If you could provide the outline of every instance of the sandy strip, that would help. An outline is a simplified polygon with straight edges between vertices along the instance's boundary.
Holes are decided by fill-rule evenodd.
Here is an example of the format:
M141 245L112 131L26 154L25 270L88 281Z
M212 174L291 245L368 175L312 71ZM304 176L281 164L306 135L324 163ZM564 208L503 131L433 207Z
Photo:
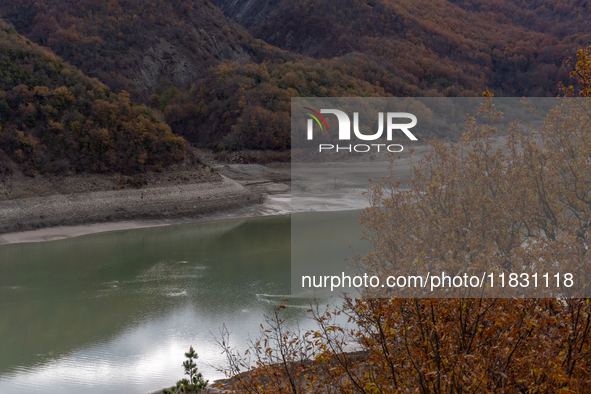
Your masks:
M49 240L107 231L160 226L199 220L215 220L226 217L249 205L260 206L260 198L238 183L224 176L222 181L175 186L140 189L107 191L47 196L5 201L0 202L0 233L0 244L20 242L32 242ZM257 209L245 210L245 216Z
M10 233L0 235L0 245L7 244L35 242L43 242L111 231L128 230L163 226L208 221L228 220L233 219L265 216L286 215L290 214L290 194L269 196L263 204L255 204L223 211L213 212L190 217L165 219L143 220L134 220L64 226L52 227L34 230Z

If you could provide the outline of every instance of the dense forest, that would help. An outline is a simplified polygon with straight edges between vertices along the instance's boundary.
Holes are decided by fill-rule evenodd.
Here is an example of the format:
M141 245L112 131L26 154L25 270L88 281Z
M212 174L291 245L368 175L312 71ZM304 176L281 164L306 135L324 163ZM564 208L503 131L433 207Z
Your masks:
M389 72L392 87L385 86L387 91L398 96L401 92L399 84L415 86L420 89L415 94L457 96L490 89L498 96L538 96L557 95L556 84L568 77L563 65L564 57L573 55L575 50L587 45L591 36L589 32L591 11L586 2L574 1L493 1L429 0L407 1L377 0L345 0L337 2L325 0L282 0L269 7L260 7L265 0L249 2L234 2L227 0L213 0L231 17L244 23L253 35L281 48L316 58L333 58L358 54L372 60Z
M49 47L64 59L91 76L98 78L116 92L129 91L132 99L149 105L162 112L175 133L185 136L193 145L218 149L288 149L290 145L290 97L297 96L381 96L389 94L378 83L385 73L381 68L359 59L344 62L312 59L285 51L253 38L245 29L227 20L218 8L206 1L190 1L170 3L159 0L144 2L126 1L112 2L25 1L0 1L4 16L32 41Z
M89 78L76 69L66 64L49 50L38 46L18 34L6 24L0 22L0 175L8 175L17 168L30 176L38 173L53 174L65 174L80 171L134 173L150 169L156 170L184 160L186 147L184 139L173 134L167 125L157 120L152 110L145 106L134 105L126 91L116 94L97 80Z
M558 82L568 83L569 68L563 60L590 42L590 8L583 2L505 0L468 2L460 0L393 1L389 0L256 0L245 2L222 0L185 0L176 2L123 0L97 1L0 0L0 15L33 43L48 47L67 62L91 77L97 78L117 94L126 91L132 101L149 106L166 121L174 133L182 136L195 146L223 150L256 149L289 149L290 98L300 96L476 96L487 89L499 96L556 96Z
M314 97L331 96L337 97L356 96L380 96L386 94L384 90L363 80L352 78L336 68L329 68L321 64L309 65L296 62L286 62L281 64L271 63L237 65L225 63L213 69L213 74L203 81L203 86L192 87L189 91L177 94L164 109L166 119L174 130L185 130L183 135L191 141L220 150L253 149L289 149L291 129L290 120L290 111L291 97L304 96Z
M220 11L208 1L179 1L169 2L161 0L138 1L134 0L93 1L89 0L76 1L72 0L47 1L42 0L0 0L0 5L4 18L15 26L16 30L37 44L49 47L57 54L92 77L96 77L117 92L127 90L136 101L147 97L161 79L174 84L185 87L201 78L209 67L225 60L239 61L248 57L240 41L241 30L237 26L229 25Z

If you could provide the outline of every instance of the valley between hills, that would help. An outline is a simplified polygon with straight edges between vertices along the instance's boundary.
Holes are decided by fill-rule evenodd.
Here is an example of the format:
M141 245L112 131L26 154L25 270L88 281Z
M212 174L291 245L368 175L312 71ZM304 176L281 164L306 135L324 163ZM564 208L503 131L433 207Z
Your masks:
M526 1L468 2L449 0L394 1L388 0L349 0L337 3L324 0L256 0L242 3L223 0L187 0L179 2L119 0L103 1L0 0L0 204L4 210L0 232L11 232L64 224L193 216L259 201L260 190L241 188L218 173L219 164L279 165L289 162L290 138L290 101L292 97L389 97L393 96L476 97L487 89L499 96L557 96L559 83L570 84L570 68L563 60L590 41L591 9L581 2L547 0L540 6ZM426 136L456 140L459 133ZM90 204L86 210L70 205L83 200ZM101 209L94 204L105 197L110 192ZM43 207L50 198L54 205ZM207 193L215 193L208 203ZM133 207L127 202L139 199Z

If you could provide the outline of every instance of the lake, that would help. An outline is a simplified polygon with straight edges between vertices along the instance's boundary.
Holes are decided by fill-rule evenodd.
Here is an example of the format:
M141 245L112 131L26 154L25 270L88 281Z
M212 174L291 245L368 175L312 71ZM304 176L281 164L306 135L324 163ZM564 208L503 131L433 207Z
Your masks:
M231 344L245 350L249 338L257 337L265 315L290 294L290 216L270 216L255 218L226 220L111 232L47 242L0 245L0 393L149 393L172 385L183 376L184 353L192 345L199 354L198 366L205 378L211 381L225 377L218 369L225 366L225 358L215 340L224 324L230 331ZM346 243L358 229L343 231L342 217L353 222L357 212L306 213L310 219L306 231L312 239L323 240L329 232ZM309 300L290 298L285 318L305 329L314 327L307 313ZM343 260L339 255L334 261L341 265Z
M230 330L232 343L244 345L249 334L256 337L264 314L289 291L290 269L290 224L288 216L280 216L188 224L145 229L104 233L50 242L6 245L0 247L0 393L15 393L37 391L47 393L104 393L109 392L146 393L172 385L183 376L182 361L191 344L200 355L198 366L208 380L224 377L214 366L224 366L224 358L214 339L224 323Z

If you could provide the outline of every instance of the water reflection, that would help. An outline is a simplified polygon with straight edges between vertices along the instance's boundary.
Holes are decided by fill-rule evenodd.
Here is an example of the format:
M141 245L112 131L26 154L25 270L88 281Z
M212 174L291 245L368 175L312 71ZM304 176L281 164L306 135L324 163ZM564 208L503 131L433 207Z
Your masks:
M49 393L97 393L114 392L145 393L173 384L175 379L182 377L183 352L192 344L200 354L200 368L208 379L222 377L212 365L223 365L223 357L212 339L212 332L217 333L222 323L227 323L235 343L244 343L249 332L256 334L263 314L271 308L267 297L256 297L257 293L276 295L289 294L290 225L288 217L267 217L107 233L45 243L5 245L0 248L0 392L28 392L34 389ZM292 313L303 314L303 309Z

